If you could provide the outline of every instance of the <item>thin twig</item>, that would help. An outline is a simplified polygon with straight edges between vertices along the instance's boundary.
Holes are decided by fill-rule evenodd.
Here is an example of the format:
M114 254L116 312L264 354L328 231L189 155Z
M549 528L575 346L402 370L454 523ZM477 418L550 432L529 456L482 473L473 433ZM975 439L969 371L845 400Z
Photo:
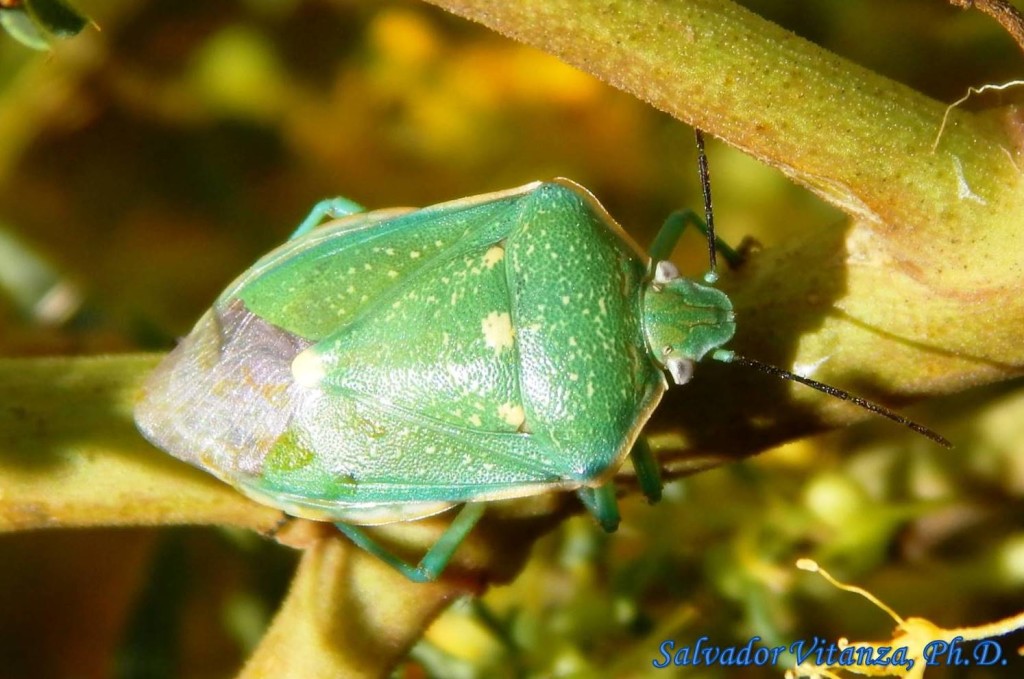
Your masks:
M1019 47L1024 51L1024 14L1006 0L949 0L950 4L965 9L975 8L989 15L1001 24L1004 28L1016 41Z

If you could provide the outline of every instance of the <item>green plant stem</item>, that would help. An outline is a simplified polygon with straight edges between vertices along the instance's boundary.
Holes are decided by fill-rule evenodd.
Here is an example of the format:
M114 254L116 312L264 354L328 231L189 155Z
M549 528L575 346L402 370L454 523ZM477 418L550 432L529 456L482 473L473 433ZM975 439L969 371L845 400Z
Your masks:
M324 539L306 550L288 595L267 633L241 673L238 679L304 679L310 677L384 677L409 650L433 619L456 597L466 593L463 587L450 581L422 584L412 582L373 556L352 548L343 538Z
M0 532L44 528L143 525L208 524L236 526L266 532L278 523L281 513L255 503L209 475L185 465L149 445L135 429L131 414L134 395L143 377L160 359L155 354L90 358L0 359Z
M1000 187L999 178L1019 174L1000 148L1012 146L998 126L962 112L953 112L954 123L939 148L944 153L930 153L945 107L907 87L853 64L767 21L728 0L679 0L671 3L648 0L524 0L514 3L497 3L486 0L432 0L437 5L556 56L678 118L710 132L786 173L851 214L897 227L949 220L949 210L964 202L957 199L955 173L948 159L956 152L975 190ZM962 216L978 217L978 211L961 204Z

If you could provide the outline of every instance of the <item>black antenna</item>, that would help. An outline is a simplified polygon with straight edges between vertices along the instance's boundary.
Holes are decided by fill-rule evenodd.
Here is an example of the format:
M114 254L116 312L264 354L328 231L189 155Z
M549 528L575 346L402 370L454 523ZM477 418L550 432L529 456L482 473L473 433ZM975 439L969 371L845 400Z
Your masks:
M947 448L952 448L952 444L945 438L936 432L901 415L883 406L827 384L799 375L766 363L738 355L728 350L719 350L711 354L713 358L725 362L742 364L784 379L797 382L829 395L848 402L887 418L912 430ZM709 171L702 130L694 128L698 157L698 171L701 183L705 209L706 231L710 261L710 270L705 278L710 284L717 280L716 261L716 242Z
M706 279L709 283L717 280L716 261L716 242L709 170L704 143L703 133L699 128L694 128L698 157L698 171L701 184L704 203L710 265L709 273Z
M715 353L714 358L727 362L745 365L775 376L800 383L832 396L852 403L909 428L946 448L952 448L952 444L947 439L930 429L875 403L849 393L840 389L759 361L724 351Z

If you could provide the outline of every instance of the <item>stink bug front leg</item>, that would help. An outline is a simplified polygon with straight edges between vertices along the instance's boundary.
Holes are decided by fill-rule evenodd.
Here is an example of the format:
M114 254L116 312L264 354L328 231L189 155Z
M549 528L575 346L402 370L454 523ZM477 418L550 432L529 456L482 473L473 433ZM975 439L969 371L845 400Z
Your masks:
M745 238L735 250L715 235L710 178L702 131L695 128L695 137L698 155L698 171L702 189L705 211L705 219L701 219L693 210L684 209L673 212L664 222L649 249L649 253L654 263L668 259L687 225L695 226L708 240L709 270L704 278L707 283L713 283L717 280L716 265L716 253L720 251L731 268L737 268L745 261L750 251L757 243L751 238Z
M383 547L367 535L362 527L340 522L335 523L336 527L358 547L377 557L397 570L414 582L432 582L443 572L458 547L483 515L485 508L484 503L466 503L445 531L431 547L416 566L409 564Z
M692 226L696 228L707 238L709 233L709 228L706 222L702 219L692 209L681 209L670 214L658 232L649 249L650 256L656 262L668 259L681 236L687 226ZM716 235L714 239L716 246L716 252L720 253L731 268L737 268L743 264L754 244L753 238L744 238L738 247L733 248Z
M364 207L344 197L335 197L319 201L289 238L290 241L298 238L313 230L327 218L334 219L365 211Z

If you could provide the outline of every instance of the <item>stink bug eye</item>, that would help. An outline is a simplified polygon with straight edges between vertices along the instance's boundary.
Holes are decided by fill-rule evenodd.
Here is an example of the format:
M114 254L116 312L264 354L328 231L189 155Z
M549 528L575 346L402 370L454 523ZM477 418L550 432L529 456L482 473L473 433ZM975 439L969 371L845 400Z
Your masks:
M673 379L674 383L678 386L684 385L692 378L694 370L694 362L688 359L676 357L672 357L665 361L666 367Z
M604 529L614 531L620 519L611 476L629 457L643 493L654 503L662 494L658 466L641 431L671 381L684 385L704 357L767 368L722 349L736 331L730 298L713 286L717 253L733 266L741 264L747 248L732 249L715 237L706 157L698 131L698 157L705 202L705 220L686 210L670 215L645 254L584 188L563 178L414 210L366 211L344 198L321 201L287 242L264 257L227 288L191 332L148 378L135 413L139 429L154 445L213 474L253 498L295 516L332 522L355 543L419 582L437 578L490 501L572 490ZM373 541L361 527L420 519L460 507L456 518L416 566L406 564ZM706 234L711 265L704 284L683 278L667 258L687 225ZM775 368L770 371L859 404L945 443L940 436L875 404Z

